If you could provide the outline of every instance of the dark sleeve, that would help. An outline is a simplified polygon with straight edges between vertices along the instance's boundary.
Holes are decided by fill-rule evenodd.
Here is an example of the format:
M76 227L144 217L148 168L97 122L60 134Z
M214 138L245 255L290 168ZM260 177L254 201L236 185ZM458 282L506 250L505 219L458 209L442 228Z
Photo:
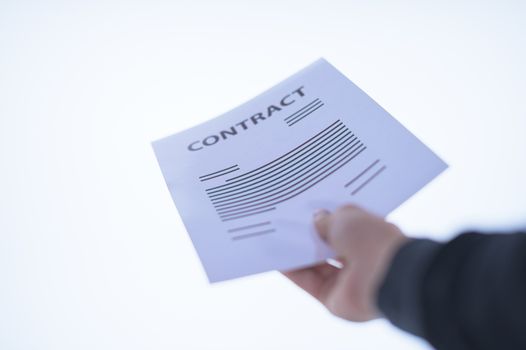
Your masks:
M452 350L461 349L526 349L526 233L522 232L510 234L482 234L473 232L463 234L445 244L423 239L412 240L402 246L393 259L391 266L379 290L378 297L378 304L381 311L393 324L404 330L426 339L436 348Z

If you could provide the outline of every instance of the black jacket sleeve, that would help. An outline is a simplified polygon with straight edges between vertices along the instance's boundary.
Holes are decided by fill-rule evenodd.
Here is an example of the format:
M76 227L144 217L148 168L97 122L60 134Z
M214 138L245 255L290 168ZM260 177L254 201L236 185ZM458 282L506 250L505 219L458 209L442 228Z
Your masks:
M435 348L452 350L463 349L526 349L526 233L520 232L509 234L483 234L471 232L463 234L445 244L423 239L412 240L402 246L393 259L391 266L379 290L378 297L378 304L381 311L392 323L402 329L428 340Z

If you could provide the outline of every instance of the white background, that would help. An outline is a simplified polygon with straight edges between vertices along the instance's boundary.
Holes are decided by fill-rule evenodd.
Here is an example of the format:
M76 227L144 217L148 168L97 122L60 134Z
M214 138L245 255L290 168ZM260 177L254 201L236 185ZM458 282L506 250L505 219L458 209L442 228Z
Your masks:
M276 272L210 286L173 205L149 142L209 119L250 98L323 55L448 162L451 168L388 217L411 235L445 239L466 228L508 228L524 224L526 215L526 135L526 4L522 1L302 1L298 0L234 1L38 1L0 0L0 349L19 349L427 349L425 343L398 331L385 320L356 325L338 320Z

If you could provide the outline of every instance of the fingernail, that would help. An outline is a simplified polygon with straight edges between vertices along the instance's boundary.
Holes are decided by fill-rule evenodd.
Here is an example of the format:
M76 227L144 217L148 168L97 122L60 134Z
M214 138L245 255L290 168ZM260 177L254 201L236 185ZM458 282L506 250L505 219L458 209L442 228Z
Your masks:
M318 209L314 211L313 216L313 217L315 221L318 220L323 217L329 214L329 212L327 210L323 209Z

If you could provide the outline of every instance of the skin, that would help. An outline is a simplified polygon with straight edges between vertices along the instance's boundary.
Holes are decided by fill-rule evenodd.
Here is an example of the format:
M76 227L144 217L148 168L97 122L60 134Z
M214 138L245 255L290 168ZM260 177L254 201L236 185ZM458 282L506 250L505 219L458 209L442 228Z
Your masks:
M284 275L319 301L333 314L347 320L361 322L372 320L381 316L376 303L378 289L387 272L393 257L397 251L408 239L396 226L387 222L383 219L355 206L349 205L342 207L331 213L325 210L318 210L314 216L314 224L319 235L335 251L342 266L338 267L327 263L292 271L284 272Z

